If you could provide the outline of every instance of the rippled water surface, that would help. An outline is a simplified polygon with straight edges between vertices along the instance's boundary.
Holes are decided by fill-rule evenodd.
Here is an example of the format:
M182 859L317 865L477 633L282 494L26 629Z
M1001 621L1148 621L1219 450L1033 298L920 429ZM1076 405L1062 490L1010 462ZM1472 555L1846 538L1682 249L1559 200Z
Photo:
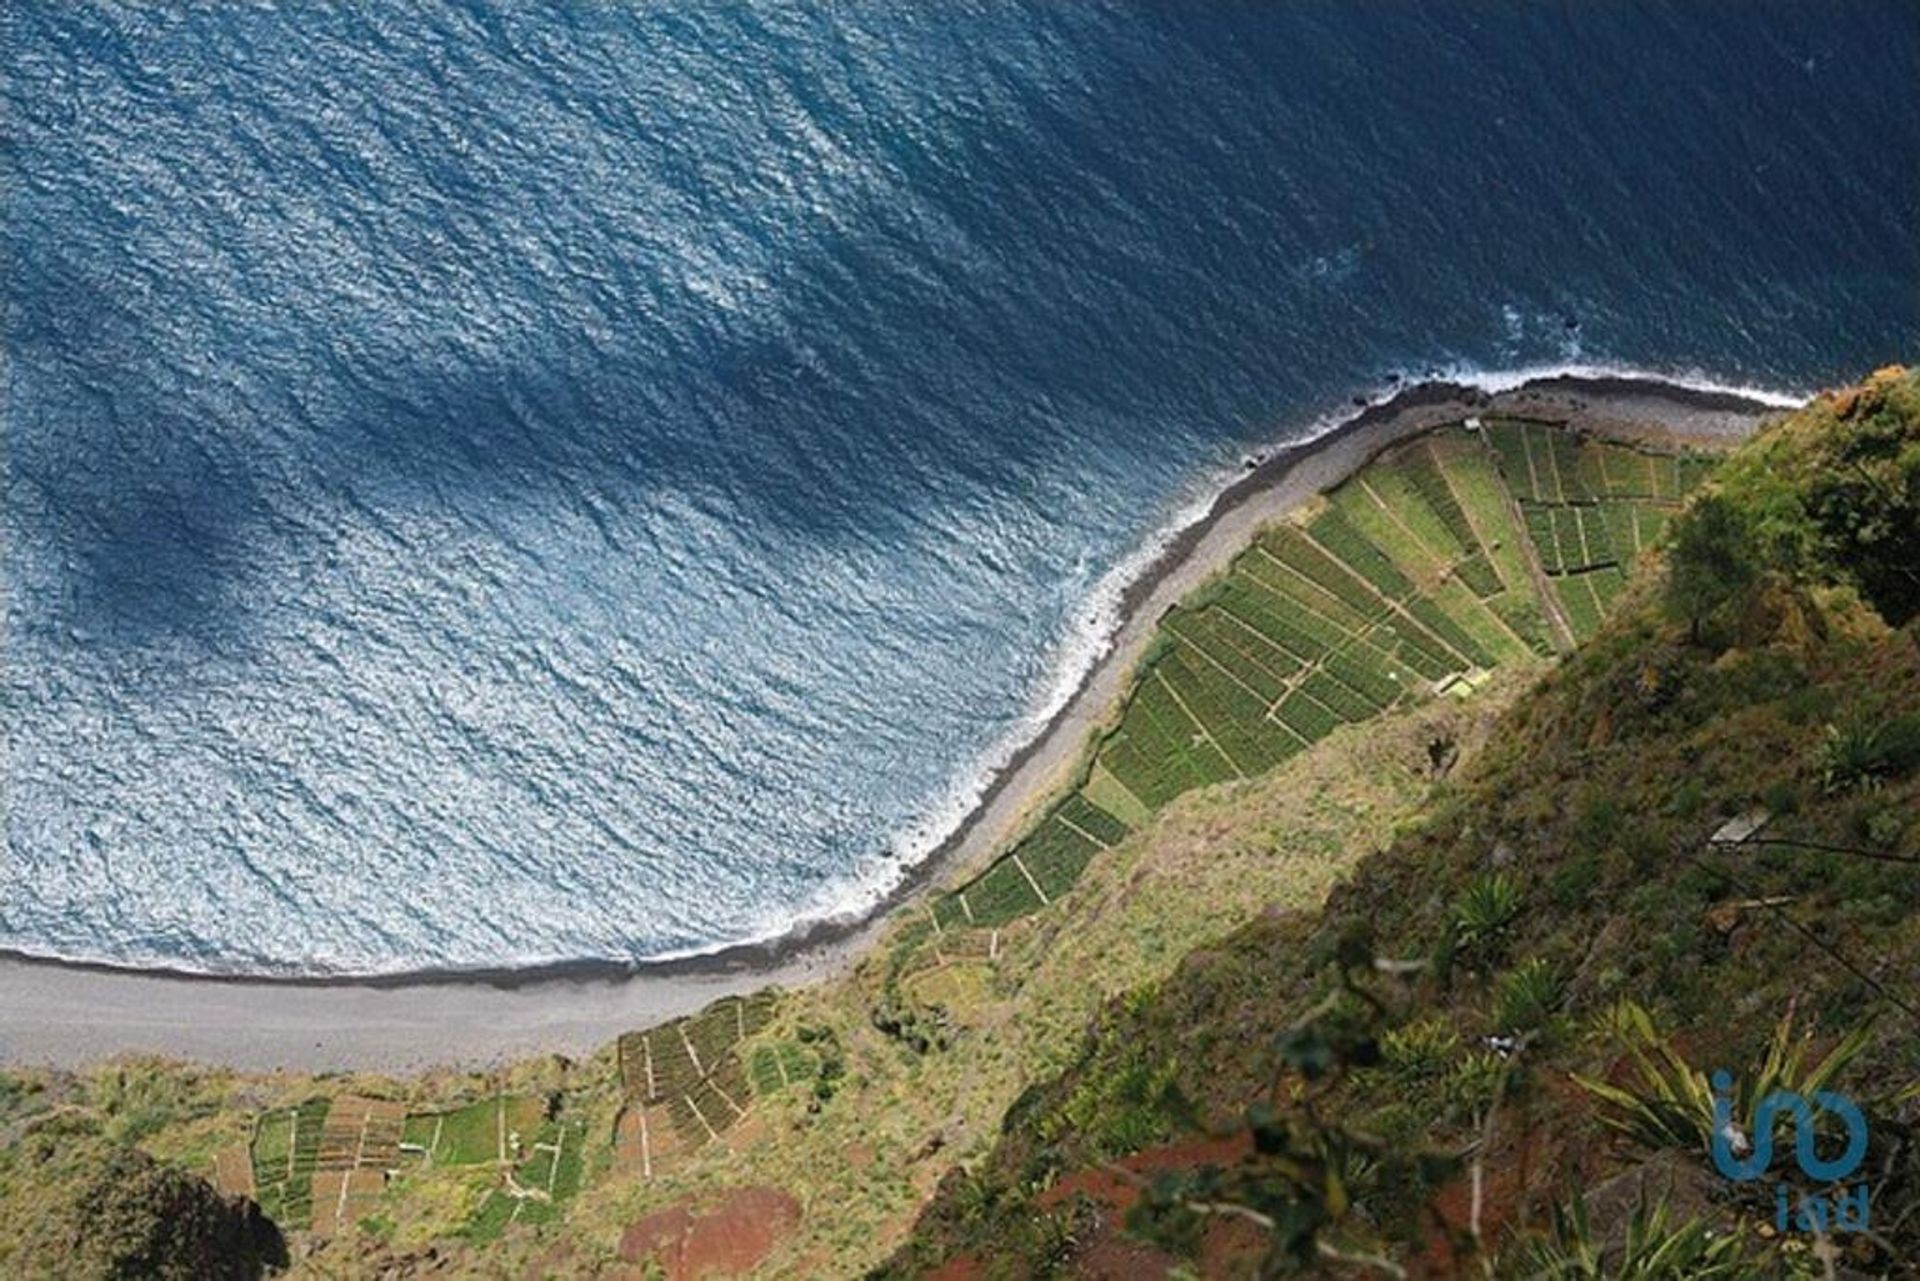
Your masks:
M0 869L0 946L203 967L381 969L664 954L762 934L870 896L953 822L982 776L1082 666L1098 633L1099 583L1248 446L1298 432L1389 372L1579 361L1694 372L1726 382L1802 389L1916 349L1920 14L1910 3L1549 5L959 4L568 6L128 6L27 1L5 8L6 850Z

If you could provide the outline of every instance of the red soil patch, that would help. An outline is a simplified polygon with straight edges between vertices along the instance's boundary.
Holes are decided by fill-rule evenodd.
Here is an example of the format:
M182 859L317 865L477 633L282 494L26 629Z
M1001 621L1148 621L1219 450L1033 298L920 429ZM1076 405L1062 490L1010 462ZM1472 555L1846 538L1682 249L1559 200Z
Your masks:
M1178 1260L1125 1234L1125 1217L1139 1198L1141 1185L1127 1175L1148 1179L1158 1173L1209 1166L1231 1166L1252 1153L1251 1137L1245 1133L1219 1138L1189 1140L1143 1151L1115 1163L1118 1168L1083 1169L1066 1176L1040 1196L1038 1205L1051 1210L1082 1196L1095 1207L1095 1218L1074 1261L1073 1273L1078 1277L1126 1279L1165 1274ZM1254 1275L1268 1247L1261 1229L1245 1220L1222 1217L1209 1225L1203 1238L1199 1262L1201 1274L1212 1278Z
M624 1261L639 1263L651 1261L660 1265L669 1281L691 1281L695 1278L743 1275L755 1268L800 1221L802 1208L792 1196L778 1188L762 1186L731 1190L696 1212L690 1197L632 1223L621 1236L620 1255Z
M1503 1112L1493 1146L1482 1159L1481 1230L1484 1243L1494 1249L1515 1230L1527 1225L1546 1190L1554 1186L1572 1169L1584 1183L1592 1176L1582 1152L1573 1146L1579 1119L1593 1112L1592 1097L1568 1078L1555 1073L1542 1076L1541 1087L1548 1100L1529 1116ZM1409 1275L1420 1279L1482 1275L1479 1261L1461 1257L1454 1244L1470 1237L1473 1197L1470 1171L1438 1190L1426 1210L1428 1225L1420 1251L1408 1260Z
M1252 1152L1250 1136L1244 1133L1221 1138L1189 1140L1142 1151L1114 1163L1123 1171L1145 1177L1168 1170L1189 1169L1207 1165L1232 1165ZM1139 1198L1138 1184L1112 1169L1103 1167L1079 1170L1059 1180L1037 1199L1041 1209L1051 1209L1080 1193L1123 1216Z

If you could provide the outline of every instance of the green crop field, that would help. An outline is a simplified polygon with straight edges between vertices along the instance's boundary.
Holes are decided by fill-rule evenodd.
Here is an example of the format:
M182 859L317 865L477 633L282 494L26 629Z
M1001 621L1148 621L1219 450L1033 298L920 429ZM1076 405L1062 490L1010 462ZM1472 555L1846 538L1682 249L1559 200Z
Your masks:
M496 1163L509 1157L510 1138L517 1133L523 1140L544 1123L544 1107L540 1099L527 1095L497 1095L452 1110L408 1115L402 1134L402 1143L422 1150L427 1166L460 1166Z
M519 1157L507 1186L490 1190L461 1232L467 1240L480 1244L495 1241L511 1223L541 1223L554 1221L580 1189L584 1178L587 1134L584 1122L578 1119L543 1119L530 1135L523 1134Z
M1506 589L1530 595L1527 587L1529 576L1523 532L1514 520L1512 496L1501 477L1493 456L1477 433L1451 427L1434 435L1427 446L1442 476L1474 530L1476 538Z
M774 1044L758 1046L748 1064L749 1077L755 1094L761 1096L774 1094L794 1084L814 1078L818 1065L815 1056L796 1042L782 1041Z
M438 1144L429 1154L434 1164L453 1165L489 1163L501 1160L504 1098L495 1098L482 1101L443 1115Z
M1377 458L1298 518L1264 529L1219 577L1164 617L1159 637L1138 668L1116 725L1097 742L1083 780L999 860L929 908L941 931L998 926L1045 907L1070 890L1085 866L1187 790L1262 774L1345 724L1362 722L1405 700L1423 698L1456 676L1548 658L1566 642L1593 634L1624 585L1624 568L1657 539L1677 497L1701 473L1704 462L1577 436L1556 426L1509 419L1432 431ZM1542 591L1573 634L1558 641ZM758 1062L755 1083L765 1085L772 1066Z
M278 1223L305 1228L312 1219L311 1188L324 1122L331 1103L326 1097L306 1100L294 1108L267 1113L258 1119L250 1149L256 1196L263 1210Z

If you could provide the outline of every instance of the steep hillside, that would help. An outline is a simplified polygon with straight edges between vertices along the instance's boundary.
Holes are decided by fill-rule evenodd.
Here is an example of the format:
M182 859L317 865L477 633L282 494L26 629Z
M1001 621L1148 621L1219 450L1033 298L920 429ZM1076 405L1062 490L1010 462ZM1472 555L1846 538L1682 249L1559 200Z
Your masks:
M1912 1274L1920 1246L1920 659L1915 622L1920 570L1920 378L1893 370L1791 416L1737 453L1679 520L1659 572L1642 578L1594 638L1516 702L1472 765L1438 789L1409 831L1360 865L1320 912L1270 914L1189 956L1172 978L1109 1005L1066 1071L1021 1098L988 1161L950 1176L888 1273L1135 1275L1185 1263L1213 1276L1292 1268L1345 1274L1602 1275L1621 1275ZM1794 1168L1789 1122L1777 1122L1779 1162L1754 1183L1723 1178L1710 1160L1712 1070L1733 1075L1734 1149L1770 1127L1753 1105L1770 1088L1841 1090L1864 1112L1871 1140L1851 1183L1867 1188L1871 1231L1808 1232L1804 1198L1832 1191ZM1827 1115L1820 1151L1844 1146Z
M1569 432L1545 422L1490 417L1438 430L1391 449L1295 517L1262 530L1221 574L1166 615L1112 728L1091 747L1076 784L1006 855L931 906L931 925L938 930L998 925L1046 906L1099 854L1188 790L1261 775L1345 725L1442 693L1467 694L1497 669L1523 669L1590 636L1625 585L1628 572L1712 461Z
M972 1262L1020 1274L1059 1264L1124 1272L1171 1252L1265 1252L1249 1215L1224 1209L1214 1229L1189 1220L1200 1201L1274 1217L1230 1158L1206 1185L1170 1184L1153 1248L1120 1233L1137 1171L1197 1172L1248 1147L1238 1122L1282 1061L1326 1066L1322 1123L1380 1133L1306 1240L1355 1249L1457 1249L1458 1156L1499 1094L1494 1144L1522 1144L1528 1175L1487 1200L1486 1235L1560 1199L1568 1163L1527 1118L1598 1113L1565 1074L1612 1063L1588 1017L1620 996L1662 994L1664 1018L1782 997L1820 955L1774 919L1790 908L1898 958L1912 881L1898 876L1916 835L1896 817L1914 802L1900 737L1855 732L1866 689L1914 705L1912 634L1890 631L1842 578L1894 614L1899 594L1912 510L1819 490L1831 468L1793 461L1848 440L1875 488L1911 483L1869 443L1878 431L1903 449L1910 381L1818 406L1759 445L1787 455L1735 468L1701 517L1678 514L1713 468L1709 458L1510 416L1455 422L1404 442L1255 540L1164 619L1121 704L1091 737L1077 771L1000 857L894 915L877 947L850 972L799 991L767 991L621 1037L588 1059L402 1078L219 1073L148 1061L0 1077L0 1273L61 1277L72 1260L28 1226L72 1213L84 1174L135 1148L261 1206L286 1235L295 1275L687 1276L707 1267L801 1277ZM1761 798L1770 836L1868 841L1873 858L1806 851L1738 873L1757 887L1737 892L1684 865L1686 840ZM1674 520L1695 572L1673 598L1646 575ZM1718 1029L1730 1054L1767 1021L1757 1005ZM1815 985L1848 1003L1818 1015L1836 1027L1879 997ZM1892 1073L1888 1022L1856 1071ZM1734 1001L1726 974L1786 958ZM1359 1070L1390 1041L1418 1068ZM1503 1059L1482 1038L1495 1032L1525 1044ZM1329 959L1357 978L1343 996Z

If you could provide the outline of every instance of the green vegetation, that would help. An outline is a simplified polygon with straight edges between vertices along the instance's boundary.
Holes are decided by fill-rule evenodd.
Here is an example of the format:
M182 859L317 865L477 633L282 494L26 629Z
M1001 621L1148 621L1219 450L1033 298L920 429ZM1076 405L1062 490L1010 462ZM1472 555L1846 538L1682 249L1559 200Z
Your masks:
M1704 1158L1705 1070L1734 1069L1738 1117L1772 1084L1843 1089L1869 1113L1876 1237L1844 1240L1840 1269L1878 1276L1919 1251L1920 1026L1904 976L1919 972L1920 663L1903 589L1913 380L1885 378L1797 414L1709 477L1707 462L1498 417L1407 441L1249 548L1172 613L1077 776L1005 856L958 889L906 907L851 972L800 991L724 999L690 1017L626 1035L590 1059L412 1079L251 1077L131 1061L86 1075L0 1074L0 1274L77 1275L214 1275L210 1239L249 1276L264 1256L196 1206L205 1173L297 1234L297 1276L647 1274L625 1243L645 1223L678 1235L751 1190L792 1194L801 1216L775 1232L758 1269L772 1276L955 1269L1009 1277L1084 1269L1601 1276L1805 1273L1809 1248L1765 1233L1771 1190L1729 1187ZM1749 589L1682 608L1686 579L1712 505L1749 551ZM131 1143L165 1163L167 1188L130 1163ZM120 1228L85 1241L80 1209ZM1878 506L1856 521L1836 492Z
M1600 554L1623 550L1617 507L1708 489L1675 518L1656 578L1601 587L1576 626L1590 641L1508 712L1486 748L1312 917L1263 917L1196 954L1170 979L1113 1003L1057 1077L1027 1092L988 1161L939 1196L889 1271L914 1276L940 1264L1019 1276L1124 1249L1139 1268L1239 1271L1647 1277L1821 1275L1815 1241L1775 1228L1774 1185L1813 1193L1788 1156L1761 1183L1731 1184L1709 1162L1710 1066L1730 1070L1734 1124L1750 1135L1767 1092L1841 1090L1865 1112L1871 1140L1857 1175L1872 1202L1875 1232L1833 1235L1839 1274L1902 1275L1920 1255L1920 1173L1913 1106L1920 1097L1920 879L1920 646L1900 564L1915 528L1905 499L1920 438L1920 381L1889 375L1784 420L1707 481L1697 465L1612 447L1594 459L1525 424L1489 423L1488 436L1520 511L1555 551L1538 565L1563 590ZM1831 460L1865 458L1875 479L1845 492L1907 522L1899 531L1822 506L1838 481ZM1723 577L1732 528L1747 586L1704 601L1695 584Z
M63 1281L67 1278L134 1277L178 1281L253 1277L288 1261L281 1231L252 1204L225 1199L207 1181L130 1143L129 1135L172 1148L210 1123L233 1126L243 1122L205 1072L155 1061L130 1059L107 1064L79 1078L0 1072L0 1275L25 1281Z
M1626 584L1622 570L1655 542L1678 504L1707 473L1708 461L1697 457L1665 455L1609 442L1572 441L1562 432L1514 420L1491 420L1485 427L1501 472L1519 507L1540 569L1551 581L1554 601L1576 640L1583 641L1595 633Z
M1715 517L1730 513L1760 562L1758 567L1774 585L1837 582L1853 586L1891 626L1900 627L1920 613L1920 440L1916 440L1912 422L1920 415L1920 383L1897 368L1878 372L1861 387L1817 399L1733 460L1715 485L1728 504ZM1675 558L1676 581L1690 568L1683 557ZM1689 515L1689 523L1707 519L1698 512Z
M1554 1207L1549 1233L1523 1241L1502 1254L1495 1275L1529 1278L1561 1278L1571 1281L1715 1281L1753 1276L1760 1266L1752 1250L1737 1236L1716 1232L1712 1224L1701 1218L1678 1220L1666 1202L1636 1203L1619 1244L1610 1246L1595 1235L1584 1199L1575 1199L1570 1208Z
M932 909L941 927L1000 926L1047 906L1071 889L1091 862L1149 816L1189 790L1261 774L1333 733L1471 674L1531 662L1554 649L1546 611L1534 583L1550 580L1554 605L1577 639L1592 635L1626 584L1621 565L1656 536L1678 496L1699 474L1672 457L1573 436L1554 426L1508 420L1480 432L1451 428L1394 449L1340 486L1302 520L1267 530L1211 585L1168 615L1115 725L1094 748L1086 777L1011 852Z
M428 1166L452 1166L497 1163L510 1158L514 1136L528 1134L544 1122L545 1105L538 1097L500 1095L445 1112L409 1114L401 1142L420 1149Z
M1715 1127L1711 1085L1706 1071L1690 1066L1669 1033L1658 1030L1649 1011L1627 998L1603 1016L1602 1025L1611 1032L1625 1053L1633 1078L1622 1086L1576 1074L1571 1078L1603 1103L1602 1120L1611 1128L1649 1149L1674 1147L1704 1152ZM1853 1026L1814 1063L1809 1063L1811 1036L1795 1037L1792 1016L1780 1020L1758 1070L1741 1075L1729 1100L1731 1117L1745 1135L1754 1134L1759 1103L1774 1091L1787 1090L1809 1098L1834 1086L1838 1078L1869 1047L1871 1028L1865 1024Z
M318 1095L285 1110L266 1113L258 1118L250 1150L256 1196L264 1212L276 1222L289 1227L306 1227L312 1216L311 1185L322 1138L322 1128L332 1100Z
M516 1150L520 1153L504 1185L490 1190L461 1233L472 1243L483 1245L497 1240L512 1223L535 1225L559 1220L567 1203L580 1191L584 1174L586 1134L582 1120L544 1119Z

